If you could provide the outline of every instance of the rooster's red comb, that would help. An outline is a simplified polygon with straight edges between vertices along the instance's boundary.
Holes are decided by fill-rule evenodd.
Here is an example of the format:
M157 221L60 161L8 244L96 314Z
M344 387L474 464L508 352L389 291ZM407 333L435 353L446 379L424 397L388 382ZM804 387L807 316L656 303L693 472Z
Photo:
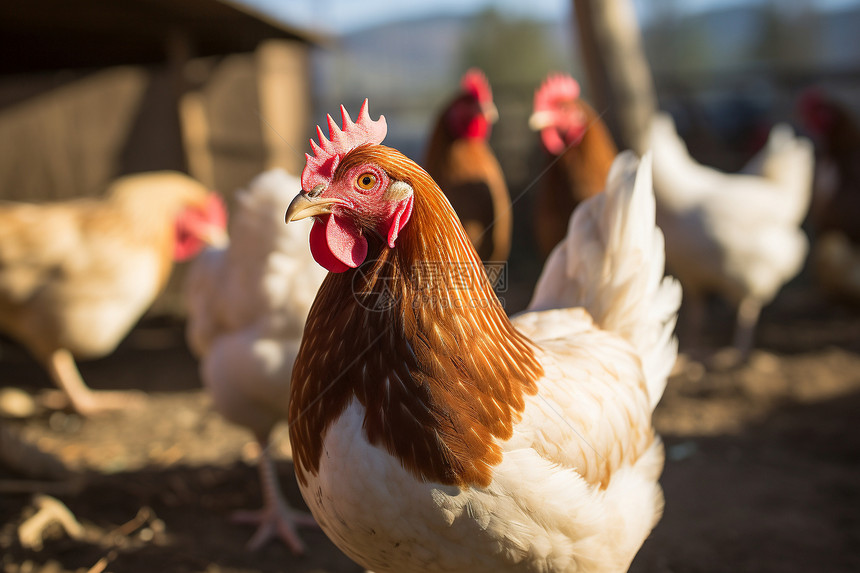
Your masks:
M492 103L492 92L488 81L484 73L479 68L470 68L463 76L460 83L461 87L464 91L472 94L482 103Z
M557 107L560 102L576 100L580 94L580 87L578 82L573 78L567 74L558 73L549 75L547 78L536 92L534 100L534 111L545 111Z
M311 137L310 143L314 155L306 154L306 165L302 174L302 189L309 192L321 183L328 184L343 156L353 149L364 144L380 144L387 134L387 125L384 116L380 116L378 120L371 120L368 110L368 100L364 99L357 119L354 123L345 108L341 105L342 122L343 128L339 128L331 116L327 115L329 135L327 140L321 128L317 125L317 134L320 142L319 146Z

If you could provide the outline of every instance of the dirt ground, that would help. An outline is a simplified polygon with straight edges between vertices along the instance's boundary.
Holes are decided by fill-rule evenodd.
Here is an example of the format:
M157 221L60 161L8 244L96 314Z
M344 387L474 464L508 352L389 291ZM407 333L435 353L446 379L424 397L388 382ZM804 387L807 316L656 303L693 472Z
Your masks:
M860 312L823 301L811 286L792 285L763 314L756 351L748 365L732 370L706 369L694 362L672 379L654 420L667 445L667 461L662 480L666 499L665 515L632 564L634 572L860 572ZM0 430L18 432L24 441L56 456L73 473L63 478L61 469L23 447L16 458L24 472L0 465L0 567L4 573L87 571L142 572L263 572L344 573L362 571L334 547L320 531L302 530L309 552L296 559L281 544L271 543L253 555L243 548L254 530L229 522L231 511L258 507L261 502L254 461L257 451L249 435L213 414L200 387L195 362L185 347L181 323L150 319L136 329L112 357L80 364L85 379L96 388L141 388L150 395L146 407L137 411L85 420L70 412L42 410L22 419L0 418ZM18 539L19 525L33 513L39 491L63 501L84 527L81 537L74 541L57 526L49 527L41 550L23 548ZM19 388L34 396L51 386L46 376L23 351L5 342L0 348L0 386ZM303 506L291 469L285 431L280 429L274 448L281 480L292 505ZM722 311L713 322L713 338L729 337L728 313Z

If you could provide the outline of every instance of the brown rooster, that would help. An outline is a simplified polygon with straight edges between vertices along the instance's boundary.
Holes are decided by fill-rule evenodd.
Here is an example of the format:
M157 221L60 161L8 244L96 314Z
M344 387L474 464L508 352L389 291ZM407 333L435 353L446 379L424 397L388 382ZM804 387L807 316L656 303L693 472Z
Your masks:
M0 329L24 345L45 367L53 380L67 395L74 409L85 415L128 405L130 394L121 392L93 392L83 382L73 358L96 358L111 353L167 283L174 261L192 257L207 243L223 239L226 213L220 198L186 175L170 172L155 172L124 177L114 181L103 200L85 199L46 204L0 203Z
M539 251L544 259L565 236L571 214L580 202L603 190L610 167L618 152L608 130L593 108L580 98L580 86L571 76L554 74L548 77L535 94L533 113L529 120L530 129L540 132L542 146L548 155L549 166L541 181L535 205L535 230Z
M457 213L480 257L485 261L506 261L510 251L512 227L511 200L502 170L488 143L491 124L497 120L498 113L493 101L491 89L484 74L476 69L469 69L461 79L461 91L445 108L437 120L430 141L424 165L438 183Z

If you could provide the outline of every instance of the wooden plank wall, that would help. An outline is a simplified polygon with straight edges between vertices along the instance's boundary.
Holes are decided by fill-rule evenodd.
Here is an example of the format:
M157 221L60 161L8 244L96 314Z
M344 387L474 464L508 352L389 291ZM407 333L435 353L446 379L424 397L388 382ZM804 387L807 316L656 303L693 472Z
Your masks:
M109 180L121 171L121 156L143 102L150 75L142 68L113 68L79 77L51 90L51 84L37 94L0 109L0 199L40 201L99 195ZM6 93L25 90L29 77L4 81ZM34 84L44 85L43 77L31 79Z
M186 61L183 72L188 91L178 95L175 75L167 68L119 67L90 72L0 78L0 199L37 202L101 195L111 180L122 174L171 168L189 173L223 195L230 206L234 190L245 187L253 177L269 167L283 167L298 174L304 162L310 123L309 48L301 42L272 40L261 43L257 52ZM181 296L184 267L176 270L165 295L152 307L155 314L180 314L184 311Z

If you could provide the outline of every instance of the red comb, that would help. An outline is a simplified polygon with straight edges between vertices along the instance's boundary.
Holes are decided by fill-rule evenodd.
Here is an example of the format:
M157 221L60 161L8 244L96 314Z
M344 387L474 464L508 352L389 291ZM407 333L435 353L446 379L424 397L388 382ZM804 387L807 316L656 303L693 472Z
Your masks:
M557 107L558 103L562 101L571 101L577 99L580 94L580 87L577 81L570 76L561 73L551 75L547 78L536 92L534 100L534 111L545 111Z
M472 94L482 103L488 103L492 102L492 92L488 81L484 73L477 68L470 68L463 76L461 80L461 89Z
M384 116L380 116L378 120L371 120L368 110L368 100L365 99L359 112L357 119L354 123L345 108L341 105L342 122L343 128L339 128L331 116L327 115L329 134L328 140L319 126L317 126L317 134L320 142L319 146L311 137L310 142L314 155L306 154L306 165L302 174L302 189L309 192L321 183L327 184L333 175L336 168L343 156L353 149L364 144L378 144L382 142L387 132L387 125Z

